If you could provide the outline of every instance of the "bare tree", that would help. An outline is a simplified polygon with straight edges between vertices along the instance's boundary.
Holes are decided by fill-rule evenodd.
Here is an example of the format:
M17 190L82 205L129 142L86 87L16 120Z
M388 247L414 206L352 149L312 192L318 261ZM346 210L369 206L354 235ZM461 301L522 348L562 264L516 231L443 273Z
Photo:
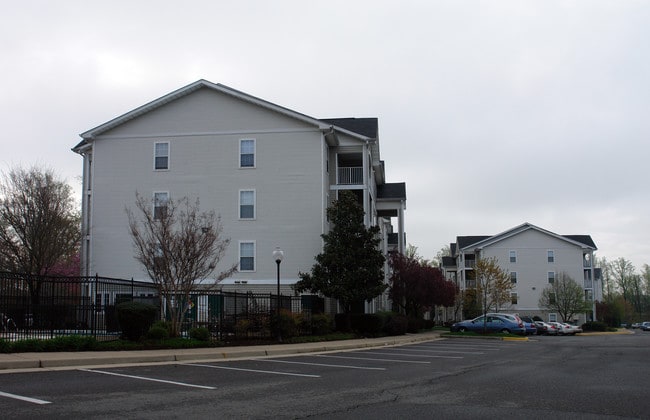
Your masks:
M488 258L480 258L476 261L475 270L477 280L477 288L480 289L483 301L483 312L486 313L489 309L493 308L498 312L501 307L511 300L511 293L513 286L509 273L501 269L495 256Z
M563 321L570 322L575 314L587 311L591 308L584 298L584 289L575 280L565 273L560 273L554 281L542 291L539 301L539 306L555 312L559 313Z
M78 251L80 236L80 217L70 186L58 178L52 170L33 167L29 169L15 168L7 173L3 173L0 188L0 270L19 272L28 275L28 286L33 305L39 303L41 286L40 276L49 274L53 268L74 256Z
M622 294L623 298L626 302L630 300L633 287L635 272L635 268L630 261L622 257L621 257L610 263L611 267L611 273L616 283Z
M232 275L237 269L236 263L219 273L212 284L202 283L213 273L230 243L230 238L221 238L222 228L220 218L214 211L200 212L199 200L192 204L187 197L177 201L169 200L163 203L155 203L136 194L137 217L128 207L126 211L129 221L129 227L135 250L135 259L140 262L151 279L158 286L160 295L164 299L167 311L172 322L171 329L172 336L178 336L190 299L190 294L197 286L212 287L219 281Z

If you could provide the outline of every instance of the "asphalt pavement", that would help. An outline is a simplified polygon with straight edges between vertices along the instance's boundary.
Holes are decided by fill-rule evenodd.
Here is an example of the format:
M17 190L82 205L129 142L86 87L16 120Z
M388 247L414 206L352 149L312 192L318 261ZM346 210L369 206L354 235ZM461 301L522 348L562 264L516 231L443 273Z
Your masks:
M388 337L291 344L281 344L184 349L120 351L53 352L14 353L0 354L0 374L11 372L50 369L74 369L82 367L92 367L111 366L135 364L189 362L208 362L246 358L325 352L400 345L405 344L439 339L442 331L430 331L428 332Z

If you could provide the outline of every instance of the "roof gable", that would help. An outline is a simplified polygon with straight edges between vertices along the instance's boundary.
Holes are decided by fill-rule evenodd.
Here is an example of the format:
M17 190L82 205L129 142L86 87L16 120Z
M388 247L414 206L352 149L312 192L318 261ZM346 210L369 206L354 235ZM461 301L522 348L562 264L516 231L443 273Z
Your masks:
M458 237L458 245L461 250L470 248L474 249L487 247L528 230L534 230L539 232L584 248L590 248L596 251L597 247L589 235L560 235L549 231L528 223L525 223L518 226L493 236L474 236ZM462 245L460 239L463 238Z
M152 101L85 132L79 135L84 139L72 149L79 152L85 145L97 137L126 123L198 91L202 89L208 89L212 91L221 93L256 106L275 112L313 126L321 130L334 130L359 139L363 141L367 141L373 138L366 134L372 134L373 119L376 128L376 119L368 118L369 119L342 118L334 120L320 120L272 103L242 92L221 84L216 84L202 79L197 81ZM334 123L340 122L343 126L339 126Z

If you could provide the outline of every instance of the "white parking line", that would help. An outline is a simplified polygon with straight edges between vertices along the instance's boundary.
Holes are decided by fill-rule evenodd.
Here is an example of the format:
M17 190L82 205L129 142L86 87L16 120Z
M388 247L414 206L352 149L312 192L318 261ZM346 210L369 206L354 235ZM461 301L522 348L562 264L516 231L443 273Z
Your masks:
M291 361L287 361L271 359L259 359L260 361L280 363L295 364L314 366L329 367L348 368L352 369L373 370L380 370L384 371L387 368L373 367L365 367L359 366L341 365L325 364L315 363L301 362Z
M341 358L339 359L367 360L372 361L387 362L404 363L427 364L432 363L428 361L423 361L401 360L387 359L371 358L357 357L339 356L327 355L323 354L321 355L316 355L316 357Z
M457 349L443 350L423 349L408 347L408 351L420 352L429 353L457 353L473 355L480 355L487 354L484 352L468 351L464 351ZM394 348L385 350L393 350L398 351L402 349Z
M413 357L438 358L453 359L460 359L463 357L459 356L451 356L431 355L413 354L403 353L399 353L398 356ZM354 353L368 354L387 355L393 356L396 354L394 353L387 353L368 351L358 351Z
M52 402L43 400L27 397L9 393L1 392L0 390L0 396L15 399L32 403L41 405L50 404Z
M322 377L319 375L301 374L284 372L270 371L259 370L229 367L213 365L197 364L183 364L186 366L206 367L208 368L230 370L259 373L274 374L279 375L294 376L305 377L318 378Z
M189 387L214 390L216 387L198 385L160 379L129 375L112 372L95 370L91 369L78 369L81 371L96 373L115 376L148 381L170 384Z

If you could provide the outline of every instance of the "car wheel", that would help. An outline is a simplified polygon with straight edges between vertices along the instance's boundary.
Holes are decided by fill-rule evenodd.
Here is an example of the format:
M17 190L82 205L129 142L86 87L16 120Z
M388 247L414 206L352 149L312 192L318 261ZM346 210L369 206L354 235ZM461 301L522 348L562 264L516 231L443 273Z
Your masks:
M467 328L465 327L461 327L457 330L462 333L463 333L467 331Z
M505 328L503 329L499 332L506 334L510 333L511 332L507 329Z

